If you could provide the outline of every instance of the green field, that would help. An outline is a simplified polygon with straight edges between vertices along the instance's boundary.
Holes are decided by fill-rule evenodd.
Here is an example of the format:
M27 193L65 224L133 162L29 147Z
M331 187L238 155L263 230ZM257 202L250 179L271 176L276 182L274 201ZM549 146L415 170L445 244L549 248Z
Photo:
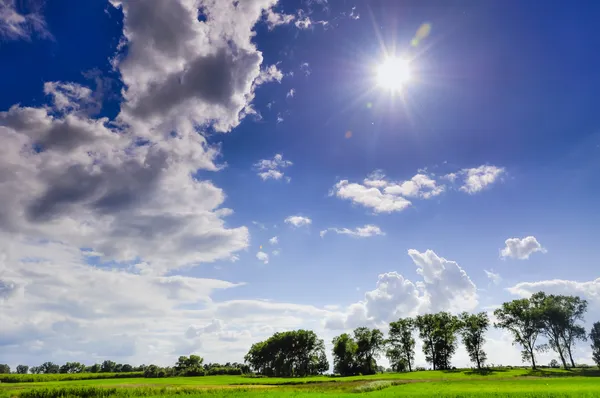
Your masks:
M324 376L301 378L253 378L241 376L204 376L198 377L103 379L14 383L0 383L0 397L43 398L75 397L82 398L127 397L172 397L184 395L188 397L232 398L237 397L307 398L323 398L368 396L373 398L396 397L444 397L448 398L475 397L600 397L600 379L598 370L577 370L573 371L547 370L534 372L523 369L493 370L483 375L468 370L450 371L431 371L336 378Z

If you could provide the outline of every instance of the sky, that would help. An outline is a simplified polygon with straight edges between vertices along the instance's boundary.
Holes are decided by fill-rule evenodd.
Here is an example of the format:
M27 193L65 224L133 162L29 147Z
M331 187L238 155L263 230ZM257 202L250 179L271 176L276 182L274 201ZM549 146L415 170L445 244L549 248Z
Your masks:
M387 330L388 321L435 311L491 312L503 302L541 291L578 295L590 301L585 327L600 319L600 277L598 267L600 140L597 94L600 89L600 36L595 33L600 7L595 1L581 4L504 1L280 0L67 1L53 2L0 0L0 349L0 361L10 365L68 361L173 364L179 355L199 354L210 362L242 361L251 344L280 331L302 328L315 330L330 350L332 337L361 325ZM486 345L490 364L521 364L520 353L505 332L491 328ZM592 363L587 343L577 345L576 362ZM452 365L468 366L468 355L460 347ZM556 355L543 352L539 362L548 363ZM426 365L418 343L416 365Z

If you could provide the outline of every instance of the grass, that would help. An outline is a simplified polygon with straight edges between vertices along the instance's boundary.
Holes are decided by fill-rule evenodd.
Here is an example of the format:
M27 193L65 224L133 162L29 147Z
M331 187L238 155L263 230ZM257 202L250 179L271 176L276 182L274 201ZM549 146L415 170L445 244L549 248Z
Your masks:
M251 378L240 376L214 376L149 379L144 378L53 381L26 383L0 383L0 398L119 398L136 397L235 398L239 397L260 398L333 398L337 397L356 398L366 394L370 398L415 397L456 398L474 397L478 398L547 398L600 397L600 378L598 369L566 371L549 369L535 372L525 369L497 369L482 373L469 370L447 371L430 371L337 378L324 376L303 378Z
M54 381L69 381L76 380L99 379L131 378L136 377L142 377L144 372L128 372L122 373L86 373L64 374L0 374L0 382L5 383L43 382Z

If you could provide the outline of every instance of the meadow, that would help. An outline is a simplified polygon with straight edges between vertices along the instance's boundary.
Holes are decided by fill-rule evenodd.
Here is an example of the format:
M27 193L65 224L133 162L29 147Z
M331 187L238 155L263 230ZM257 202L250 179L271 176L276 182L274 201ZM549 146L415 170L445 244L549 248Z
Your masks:
M569 371L549 369L534 371L526 369L495 369L482 374L468 370L444 371L424 371L405 373L389 373L366 376L336 377L321 376L301 378L256 378L240 376L219 376L177 377L156 379L134 377L117 379L55 380L15 383L0 383L0 398L60 398L64 397L85 398L167 397L212 398L260 397L275 398L323 398L368 396L369 398L406 397L431 397L448 398L471 397L513 397L517 398L534 397L548 398L557 397L600 397L600 378L598 369L578 369Z

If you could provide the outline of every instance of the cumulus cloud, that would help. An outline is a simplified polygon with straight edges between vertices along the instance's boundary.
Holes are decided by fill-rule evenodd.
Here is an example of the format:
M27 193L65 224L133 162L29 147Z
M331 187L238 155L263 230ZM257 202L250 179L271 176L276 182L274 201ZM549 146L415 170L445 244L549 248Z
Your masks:
M296 92L294 88L291 88L286 95L286 98L293 98L295 96L295 92Z
M505 169L499 167L487 165L483 165L476 168L463 169L460 173L465 176L464 183L460 188L460 190L470 194L473 194L481 191L493 183L505 173Z
M528 236L522 239L516 238L510 238L505 241L505 246L500 252L501 257L505 258L508 257L523 260L528 259L530 255L536 252L546 253L548 251L541 246L541 245L534 236Z
M507 289L510 293L524 297L528 297L537 292L542 291L552 294L556 294L577 295L592 301L595 306L596 311L600 310L600 285L600 278L594 280L581 282L579 281L555 279L551 280L546 280L534 282L521 282Z
M285 223L289 224L295 227L300 227L309 225L313 222L310 218L297 215L293 216L290 216L285 219Z
M272 245L277 245L278 243L278 238L279 237L275 236L269 239L269 243Z
M209 145L203 134L204 128L225 133L253 112L252 103L256 89L264 83L280 81L283 75L276 66L262 67L262 55L252 41L254 26L277 1L273 0L234 2L189 1L149 2L112 0L112 4L123 9L123 44L112 62L123 83L121 110L114 120L90 117L98 107L96 92L87 87L69 82L45 82L44 89L50 103L39 107L14 106L0 112L0 299L4 310L0 312L2 358L9 362L36 362L41 356L63 360L80 360L82 356L100 358L121 355L135 362L160 363L187 348L185 334L191 324L207 324L217 317L209 295L215 290L233 288L240 283L172 275L175 269L218 260L235 260L237 251L248 247L249 235L246 227L226 225L225 218L234 211L223 206L226 194L211 182L198 177L198 171L217 172L222 167L214 163L220 148ZM13 2L2 1L0 11L1 35L10 29L11 38L25 38L38 30L34 14L18 14ZM198 5L209 18L198 20ZM236 334L235 327L221 332Z
M258 251L260 252L257 252L256 257L257 259L265 264L268 264L269 260L269 255L266 253L262 251Z
M370 174L360 183L350 182L346 180L339 180L330 192L330 196L334 195L339 198L349 200L356 204L372 209L376 213L388 213L401 211L412 205L411 200L420 199L430 199L438 196L448 190L448 185L440 182L445 180L452 183L460 176L464 176L464 184L459 190L470 193L474 193L479 191L491 184L503 173L504 169L491 166L481 166L473 169L464 169L456 173L450 173L438 178L435 175L422 170L408 180L400 181L395 181L388 179L381 170L377 170Z
M411 316L427 312L435 312L445 310L455 312L472 310L479 304L475 285L467 274L456 262L440 257L430 249L422 253L412 249L407 252L417 267L417 273L422 276L422 281L414 282L407 279L402 275L394 271L379 275L375 290L365 292L363 300L348 307L345 314L333 314L326 321L326 327L332 329L347 329L365 325L375 325L402 317Z
M7 40L30 40L33 34L37 34L39 37L48 38L52 37L48 30L44 19L38 4L34 3L27 4L28 10L18 10L16 0L2 0L0 3L0 38Z
M323 237L329 232L333 232L337 234L348 235L353 237L362 238L370 237L378 235L386 235L377 225L367 224L367 225L353 229L343 228L329 228L321 231L319 236Z
M273 179L278 180L282 179L284 176L284 169L294 164L288 160L284 160L282 154L277 154L271 159L263 159L257 162L254 166L257 169L259 177L263 180ZM286 176L286 180L289 182L291 178Z

